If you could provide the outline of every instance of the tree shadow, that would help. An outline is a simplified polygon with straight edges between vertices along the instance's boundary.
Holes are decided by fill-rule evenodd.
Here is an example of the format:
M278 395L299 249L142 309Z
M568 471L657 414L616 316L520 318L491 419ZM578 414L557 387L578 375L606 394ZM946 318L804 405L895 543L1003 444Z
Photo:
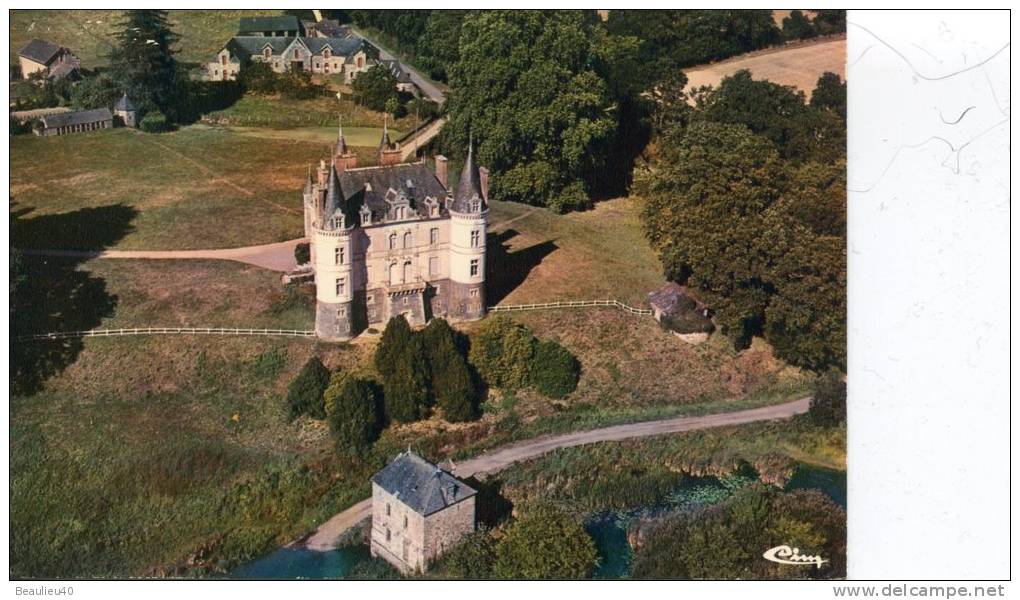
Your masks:
M523 283L533 269L541 263L543 259L558 248L554 241L548 240L529 247L511 252L508 241L518 235L517 230L509 229L496 233L489 233L487 237L486 268L486 297L488 305L496 305Z
M98 251L114 243L130 231L136 210L122 205L112 205L26 219L32 208L12 206L10 214L12 247L10 258L10 369L10 391L18 395L33 395L41 389L45 381L73 363L83 348L83 340L79 338L18 341L18 336L59 331L77 331L95 328L107 317L113 314L118 299L107 291L105 280L78 268L89 257L86 252L79 256L58 257L26 255L19 249L70 248Z
M476 497L476 523L489 528L495 528L511 516L513 509L513 503L502 494L503 481L496 479L481 479L474 476L465 479L465 483L475 489L478 493Z

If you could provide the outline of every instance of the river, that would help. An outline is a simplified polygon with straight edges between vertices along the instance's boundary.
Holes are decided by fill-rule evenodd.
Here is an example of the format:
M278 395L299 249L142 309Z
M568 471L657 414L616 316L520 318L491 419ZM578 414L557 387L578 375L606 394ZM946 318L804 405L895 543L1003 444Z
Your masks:
M643 516L653 516L715 503L725 499L736 489L750 481L746 476L731 476L722 478L703 478L689 479L662 503L633 510L596 513L586 521L585 527L595 542L600 561L593 576L598 579L619 579L628 576L632 554L627 538L627 529L633 519ZM227 575L232 579L277 579L282 580L305 579L321 580L346 578L354 567L369 558L368 548L363 544L326 552L318 552L300 548L281 548L265 556L236 568ZM784 489L819 489L846 508L846 472L801 465Z

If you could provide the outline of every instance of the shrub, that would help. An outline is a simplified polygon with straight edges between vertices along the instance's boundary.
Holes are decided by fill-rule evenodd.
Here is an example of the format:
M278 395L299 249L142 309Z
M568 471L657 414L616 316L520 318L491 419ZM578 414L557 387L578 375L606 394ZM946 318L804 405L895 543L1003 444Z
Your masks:
M532 508L511 524L496 548L496 560L493 567L494 577L501 579L582 579L590 575L596 563L597 556L594 541L573 517L561 510L550 505L539 505Z
M498 315L485 321L476 334L472 342L469 359L487 383L494 386L511 389L524 387L528 383L535 349L535 340L531 332L525 327L502 315Z
M158 133L170 130L170 124L165 115L160 110L154 110L149 112L144 116L139 124L139 128L143 131L149 133Z
M268 379L276 379L284 369L286 362L286 350L283 348L274 348L256 356L251 364L251 370L256 376Z
M13 117L10 117L10 135L15 135L28 134L33 132L33 120L22 121Z
M840 371L836 368L832 368L817 379L815 386L815 392L810 404L809 415L814 423L824 426L830 426L837 425L846 420L846 384Z
M435 403L442 409L444 419L452 423L473 420L478 417L478 394L471 376L466 359L457 348L454 331L444 319L433 319L421 333L426 357L429 367L431 392Z
M565 348L554 340L545 340L536 342L534 360L531 369L531 380L537 391L550 398L563 398L576 389L580 372L580 365L574 356Z
M443 575L453 578L473 580L488 579L492 578L492 569L495 558L495 551L494 544L487 529L481 528L465 536L443 556L437 568Z
M381 426L381 422L374 385L370 381L355 377L344 377L332 383L325 393L325 404L330 407L328 411L330 428L339 451L343 454L356 457L364 455L378 437Z
M310 243L298 243L294 249L294 256L298 265L303 265L309 263L311 259L310 254Z
M295 379L289 384L286 400L289 411L289 415L292 420L300 415L305 414L316 419L325 419L324 393L330 382L330 373L317 356L313 356L305 364Z

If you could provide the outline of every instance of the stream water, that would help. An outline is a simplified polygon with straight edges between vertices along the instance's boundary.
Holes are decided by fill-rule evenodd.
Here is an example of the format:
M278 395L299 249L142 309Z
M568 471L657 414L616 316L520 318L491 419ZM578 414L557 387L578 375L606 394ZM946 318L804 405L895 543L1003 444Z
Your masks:
M635 519L644 516L654 516L718 502L726 498L737 488L750 481L741 475L722 478L701 478L689 480L660 504L627 511L602 512L591 516L584 526L595 542L600 562L594 574L597 579L617 579L628 576L632 554L627 538L628 525ZM327 552L320 552L295 548L281 548L267 555L238 567L227 575L232 579L344 579L356 565L369 558L368 546L358 545ZM787 490L812 488L821 490L842 506L846 507L846 472L801 465L786 486Z

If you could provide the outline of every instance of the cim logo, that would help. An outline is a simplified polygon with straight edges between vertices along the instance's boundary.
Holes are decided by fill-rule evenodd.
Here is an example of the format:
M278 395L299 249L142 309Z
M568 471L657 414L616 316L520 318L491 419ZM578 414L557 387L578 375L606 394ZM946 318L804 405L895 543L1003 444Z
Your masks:
M814 565L820 568L824 563L829 562L817 555L801 555L798 548L792 548L786 545L781 545L772 548L764 552L762 556L767 560L780 564L800 566L805 565Z

